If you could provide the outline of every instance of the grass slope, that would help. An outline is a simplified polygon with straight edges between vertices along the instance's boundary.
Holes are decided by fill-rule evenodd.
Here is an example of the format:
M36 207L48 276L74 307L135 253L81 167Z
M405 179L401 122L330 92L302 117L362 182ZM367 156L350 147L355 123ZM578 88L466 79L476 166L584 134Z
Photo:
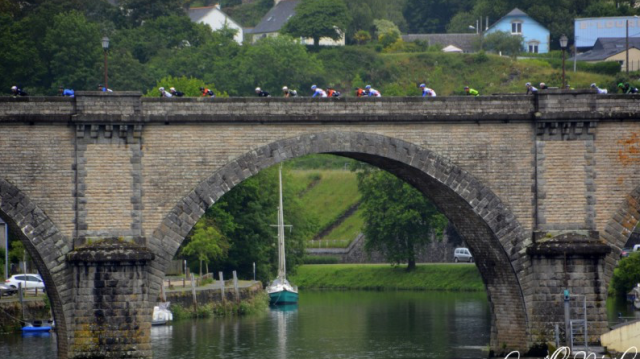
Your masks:
M414 272L408 272L402 267L393 267L389 265L336 264L334 265L305 265L298 267L296 275L290 277L291 282L303 289L348 289L371 290L423 290L446 291L484 291L485 288L478 271L475 265L461 264L419 264Z
M297 170L292 172L294 179L299 183L295 185L299 188L306 188L310 183L319 178L312 187L305 191L300 199L309 216L313 217L316 223L317 233L334 222L352 206L360 200L361 196L357 188L356 176L353 172L341 170ZM334 239L354 239L359 229L352 228L346 238L331 238Z

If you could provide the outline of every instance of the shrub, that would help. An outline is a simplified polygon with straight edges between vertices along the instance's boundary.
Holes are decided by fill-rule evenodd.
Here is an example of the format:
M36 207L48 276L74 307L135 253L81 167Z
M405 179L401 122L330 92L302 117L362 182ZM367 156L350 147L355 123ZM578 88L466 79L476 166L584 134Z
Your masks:
M316 256L310 255L312 256L305 256L303 262L304 260L304 264L337 264L341 262L341 258L338 256Z
M620 260L616 269L615 268L609 291L615 293L616 296L625 297L627 293L639 283L640 283L640 252L635 252L629 256Z

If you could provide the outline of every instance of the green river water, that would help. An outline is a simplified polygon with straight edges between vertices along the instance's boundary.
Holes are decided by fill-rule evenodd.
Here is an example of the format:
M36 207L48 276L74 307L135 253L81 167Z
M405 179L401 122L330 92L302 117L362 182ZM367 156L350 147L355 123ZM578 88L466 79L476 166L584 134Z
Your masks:
M268 309L265 313L239 318L215 318L179 321L168 326L153 327L151 334L154 355L156 359L199 358L259 359L271 358L286 359L302 358L325 359L430 358L486 358L490 332L490 310L485 293L398 292L344 291L301 291L299 305ZM46 336L24 337L19 334L0 335L0 359L29 358L56 359L55 334ZM613 321L620 310L625 315L635 315L624 310L624 304L609 303L609 311Z

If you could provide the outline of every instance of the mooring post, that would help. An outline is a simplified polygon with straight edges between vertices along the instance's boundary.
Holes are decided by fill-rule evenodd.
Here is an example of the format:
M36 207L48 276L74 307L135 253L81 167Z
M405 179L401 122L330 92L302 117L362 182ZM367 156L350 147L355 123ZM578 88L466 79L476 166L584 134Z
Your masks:
M222 271L219 271L219 276L221 292L221 298L224 303L225 300L225 285Z
M565 338L566 346L572 349L571 341L570 316L570 297L569 290L565 288L564 293L564 306L565 328Z
M193 274L191 274L191 278L190 276L191 282L192 293L194 308L195 312L197 313L198 306L197 305L197 299L195 287L195 279Z
M236 302L238 302L240 301L238 284L238 280L236 271L234 269L233 274L233 281L234 285L235 295Z

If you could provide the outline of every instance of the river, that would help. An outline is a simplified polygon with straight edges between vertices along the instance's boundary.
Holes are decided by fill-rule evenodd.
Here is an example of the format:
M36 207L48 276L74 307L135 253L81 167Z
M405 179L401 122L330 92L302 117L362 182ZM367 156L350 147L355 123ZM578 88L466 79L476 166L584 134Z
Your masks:
M240 318L215 318L179 321L171 325L152 328L151 337L155 359L197 358L254 359L276 358L351 359L406 358L486 358L490 332L490 311L485 293L396 292L346 291L302 291L299 306L270 309L264 313ZM7 359L29 358L56 359L55 335L40 337L23 337L19 334L0 335L0 358ZM621 307L610 302L609 312L614 321ZM623 312L623 316L635 314L632 312Z

